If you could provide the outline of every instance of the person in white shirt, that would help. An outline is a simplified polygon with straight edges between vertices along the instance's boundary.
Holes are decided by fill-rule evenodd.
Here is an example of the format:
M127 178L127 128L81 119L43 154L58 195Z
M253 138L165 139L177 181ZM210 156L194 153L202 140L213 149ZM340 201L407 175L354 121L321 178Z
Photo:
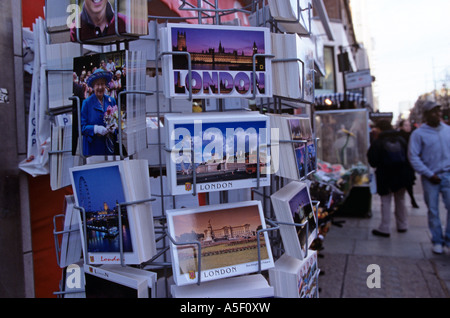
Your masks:
M426 102L423 107L425 123L411 134L409 145L409 159L412 166L417 173L421 175L425 202L428 208L428 223L431 234L431 240L433 244L433 252L437 254L443 254L443 246L450 247L450 127L441 121L442 115L441 105L434 102ZM441 224L439 209L439 194L441 194L447 211L447 220L444 233Z

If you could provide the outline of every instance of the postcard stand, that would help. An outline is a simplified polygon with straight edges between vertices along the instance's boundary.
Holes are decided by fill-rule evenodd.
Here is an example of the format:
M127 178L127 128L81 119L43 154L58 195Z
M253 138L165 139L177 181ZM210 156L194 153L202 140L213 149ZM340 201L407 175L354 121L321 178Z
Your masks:
M259 6L259 1L255 0L250 3L251 11L240 9L217 9L218 5L215 0L215 6L208 1L204 0L198 1L199 3L197 8L184 0L182 0L179 9L184 10L197 11L198 17L183 17L179 18L155 16L148 16L149 19L173 19L178 19L184 21L193 18L202 23L202 18L211 19L215 20L215 24L220 24L220 17L224 15L240 12L251 13L256 11ZM115 31L117 38L112 42L107 43L105 42L99 43L94 40L90 41L81 41L78 28L76 31L76 39L79 44L110 45L115 43L124 42L127 46L127 41L139 39L139 37L123 35L118 32L118 18L117 1L115 3ZM296 224L292 224L282 223L266 218L267 223L272 226L269 228L258 230L258 272L261 273L261 259L260 240L259 235L263 232L276 232L281 224L295 226L308 226L308 223ZM76 102L78 117L78 135L79 154L85 165L86 159L83 153L82 146L82 138L80 120L81 104L80 100L76 95L68 99ZM157 71L159 67L159 61L163 56L168 55L183 54L188 55L188 71L189 81L192 77L192 72L191 59L188 52L158 52L158 44L155 48L157 58L155 61ZM168 251L169 247L165 246L149 261L141 264L142 268L148 265L154 266L171 267L173 264L166 262L154 262ZM164 239L166 235L173 244L178 245L195 244L201 249L200 242L184 243L178 243L167 233L165 225L161 225L161 231L157 234L162 234L162 236L156 239L158 241ZM274 55L258 54L257 55L272 59L273 63L296 60L302 64L303 76L303 85L305 81L305 76L304 71L305 67L304 62L298 59L273 59ZM120 94L138 94L151 95L154 93L160 94L160 90L158 78L160 75L156 72L156 92L144 91L135 91L123 92ZM158 129L158 136L160 171L162 176L162 151L169 151L162 146L160 127ZM134 204L141 204L155 199L141 200L143 201L127 202L118 204L119 212L119 219L121 222L121 207ZM85 241L87 237L86 221L86 211L81 207L73 207L82 213ZM55 228L54 232L57 249L57 258L58 266L60 263L59 254L60 248L57 240L57 236L66 233L59 231ZM123 249L123 241L122 232L119 230L120 253L121 265L124 266ZM311 28L311 15L312 7L310 3L308 8L303 9L298 5L299 20L301 11L309 10L309 31ZM260 187L259 160L258 162L257 188L251 190L257 194ZM123 160L124 156L122 152L122 136L120 128L119 131L120 158ZM156 106L157 117L160 118L160 102L159 97L156 100ZM193 101L192 85L190 85L187 100ZM303 86L301 100L295 100L295 102L309 103L303 100L305 95L304 84ZM253 73L256 74L256 56L253 56ZM213 9L202 8L202 1L215 8ZM279 142L300 143L305 143L305 141L284 140ZM163 191L163 184L161 179L161 198L171 195L165 195ZM161 200L163 219L165 211L164 200ZM256 100L256 92L255 90L249 99ZM195 192L196 177L196 173L194 172L194 195L198 194ZM263 194L263 201L269 200L270 196ZM198 268L201 269L201 252L198 261ZM305 171L305 178L314 171ZM285 23L298 23L299 21L282 21ZM84 246L84 255L87 255L87 246ZM284 98L274 96L273 100L275 103L277 99ZM55 33L61 31L49 31L47 28L47 33ZM119 98L118 102L119 108L121 105L121 99ZM269 22L279 22L272 18ZM201 284L200 274L197 284ZM45 2L45 11L47 7L47 0ZM310 31L305 35L308 36L312 33ZM187 4L191 8L184 8ZM76 0L76 4L79 5L79 0ZM256 76L253 76L253 80L256 81ZM157 31L157 26L155 23L155 31ZM65 292L58 292L54 294L60 294ZM157 38L159 32L155 32ZM62 72L70 70L58 70ZM263 111L262 105L259 111ZM317 138L314 145L317 146ZM50 72L57 71L57 70L49 70ZM88 258L84 261L89 263ZM67 149L62 152L69 152ZM264 187L264 194L266 190Z
M223 10L211 10L200 8L196 8L194 9L190 9L198 12L198 18L200 23L202 20L202 16L205 18L214 18L204 12L211 11L216 13L216 19L218 12L223 12ZM287 59L283 60L273 60L273 62L293 61L297 61L302 64L303 76L303 83L305 82L305 76L304 71L305 67L304 62L298 59ZM277 225L276 221L267 220L267 222L275 227L268 229L263 230L265 231L273 231L279 228ZM156 67L158 68L159 59L164 55L169 54L174 54L174 52L163 52L158 58L156 62ZM302 102L309 103L308 101L304 101L305 92L304 88L305 86L303 85L302 96L302 100L294 100L297 102ZM308 171L303 179L307 177L317 169L317 164L316 164L313 171ZM305 141L280 141L282 142L305 143ZM188 100L192 100L192 93L190 89ZM254 57L253 68L253 72L256 72L255 61ZM257 181L257 189L259 189L259 180L260 178L258 174ZM256 6L255 4L256 0L252 2L253 12ZM273 58L273 55L265 55L261 54L261 55L269 58ZM156 83L157 87L157 91L159 91L159 82L157 79ZM159 98L157 98L157 110L159 110ZM293 226L306 225L304 224L290 224ZM260 272L261 261L259 255L259 270ZM189 64L189 77L191 74L191 67ZM308 8L301 11L308 10L312 10L311 6ZM256 99L255 92L251 99ZM153 18L157 19L162 17L153 17L149 16L149 18ZM252 189L253 192L257 193L259 190ZM168 234L170 241L174 242L174 238L173 240ZM186 5L184 0L182 6L180 9ZM264 196L265 201L270 196ZM309 25L311 25L311 17L310 17L309 21ZM315 146L317 146L317 139L315 139ZM258 251L260 254L260 248L258 243ZM196 181L194 180L194 188L195 190ZM193 7L191 4L187 3L187 5ZM262 112L262 107L260 107L260 111ZM170 151L169 149L165 149L165 151ZM257 167L257 171L259 172L259 167ZM195 169L194 171L194 177L195 179ZM198 285L200 282L200 277L199 279ZM188 61L191 62L189 57ZM312 16L310 12L309 16ZM167 17L168 20L171 17ZM187 52L182 54L188 54ZM257 161L259 165L259 160L257 160ZM253 78L256 79L255 75ZM157 72L157 77L159 76ZM307 156L307 152L305 155ZM199 261L201 257L200 255ZM158 34L157 32L154 33ZM316 213L317 215L317 208ZM259 156L259 150L258 153Z

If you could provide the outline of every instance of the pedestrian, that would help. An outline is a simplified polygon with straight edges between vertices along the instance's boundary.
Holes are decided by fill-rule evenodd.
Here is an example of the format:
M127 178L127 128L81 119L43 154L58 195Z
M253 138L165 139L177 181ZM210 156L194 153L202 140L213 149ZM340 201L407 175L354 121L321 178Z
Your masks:
M407 213L405 202L405 197L406 187L410 185L412 181L408 168L407 155L407 144L403 137L401 137L398 131L394 130L390 122L386 120L381 120L377 122L377 126L380 130L378 137L371 144L367 154L369 163L375 169L377 192L380 196L381 200L381 222L378 228L373 230L372 233L377 236L386 237L390 237L391 202L394 197L394 208L397 231L401 233L406 232L408 228Z
M428 225L431 233L432 251L437 254L442 254L444 246L450 247L450 127L441 121L442 114L441 105L430 101L423 104L423 117L426 122L422 125L411 134L409 145L409 159L416 172L421 175L425 202L428 209ZM443 233L439 211L439 194L441 193L447 212L447 220L445 233Z
M409 120L401 120L399 123L399 131L400 135L404 138L407 143L408 145L411 133L411 124ZM415 172L408 160L408 164L411 175L411 177L413 181L411 185L407 186L406 190L410 197L412 206L415 208L419 208L419 207L415 199L413 188L416 179L415 174Z

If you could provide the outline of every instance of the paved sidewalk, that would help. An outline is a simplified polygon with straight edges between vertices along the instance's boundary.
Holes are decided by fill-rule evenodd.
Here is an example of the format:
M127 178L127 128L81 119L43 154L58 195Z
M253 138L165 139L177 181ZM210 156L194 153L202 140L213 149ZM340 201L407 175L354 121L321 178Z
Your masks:
M450 298L450 249L444 255L436 255L432 253L429 231L427 225L427 209L423 197L419 178L414 186L415 196L420 208L415 209L411 206L408 194L406 200L409 211L409 230L405 233L397 233L395 226L395 219L392 214L391 224L392 228L390 238L378 237L371 234L372 230L378 226L380 221L380 200L378 194L372 195L372 218L362 218L336 217L337 221L346 221L341 227L332 225L324 241L324 249L319 253L320 257L318 261L322 274L319 279L320 298ZM369 288L367 284L368 277L375 272L367 270L370 264L378 264L380 271L380 288ZM441 200L441 219L445 225L446 213Z

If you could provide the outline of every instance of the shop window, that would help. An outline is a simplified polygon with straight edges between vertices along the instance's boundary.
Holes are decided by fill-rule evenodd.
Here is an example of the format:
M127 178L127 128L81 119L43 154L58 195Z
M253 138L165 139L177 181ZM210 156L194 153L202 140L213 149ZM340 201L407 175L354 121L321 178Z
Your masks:
M316 90L316 94L323 93L332 93L336 92L336 77L334 57L334 51L333 47L329 47L325 46L324 49L324 65L326 74L322 77L323 76L316 76L316 81L315 86Z

